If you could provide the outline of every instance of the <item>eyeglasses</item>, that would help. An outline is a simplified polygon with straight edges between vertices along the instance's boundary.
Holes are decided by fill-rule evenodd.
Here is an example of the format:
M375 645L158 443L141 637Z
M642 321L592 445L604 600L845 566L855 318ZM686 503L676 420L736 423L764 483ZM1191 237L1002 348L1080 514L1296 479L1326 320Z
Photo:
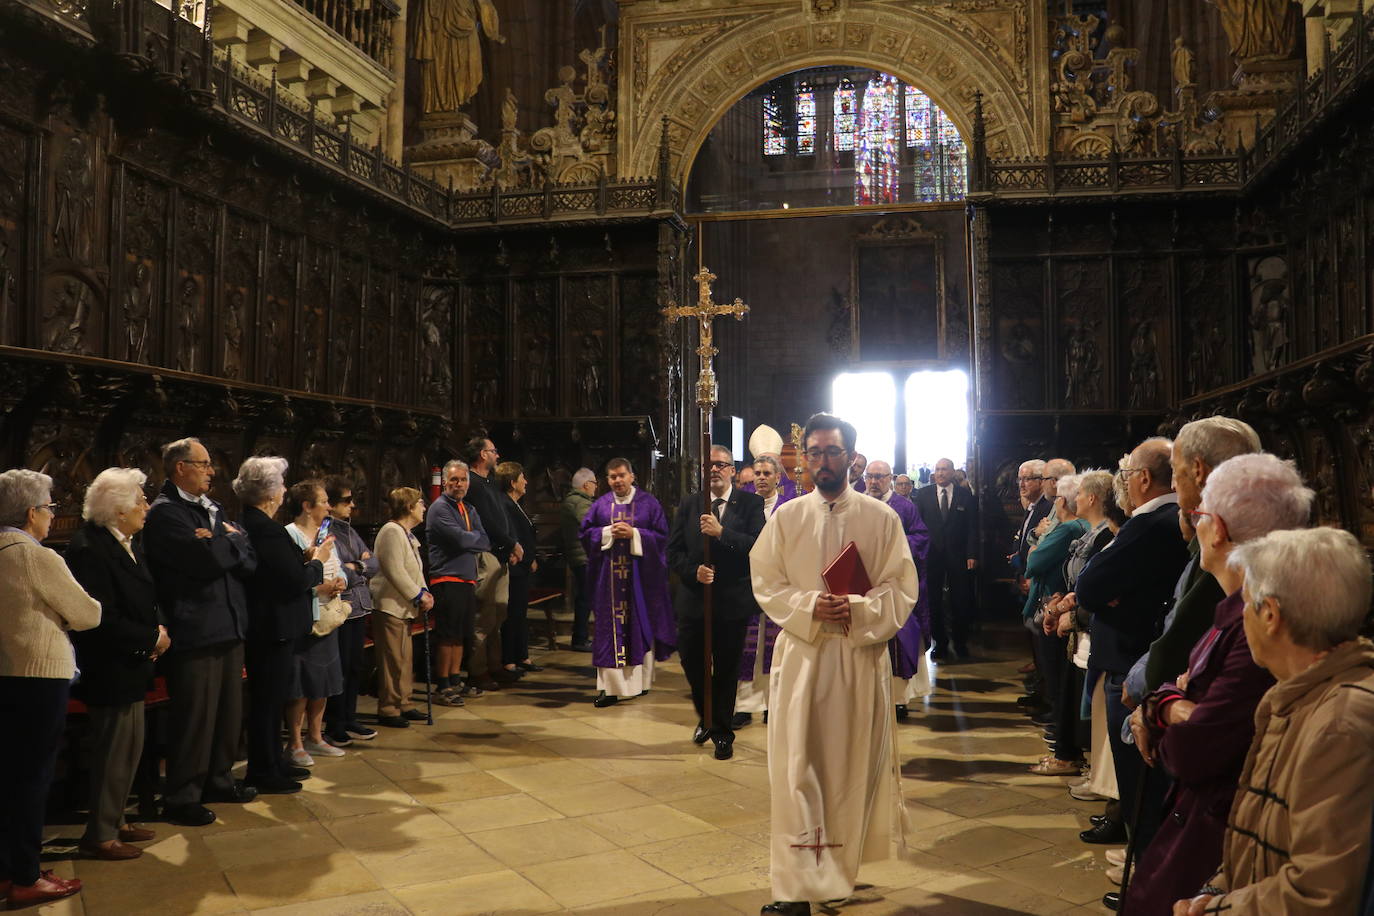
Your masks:
M867 473L864 475L866 480L871 481L879 481L893 476L889 473Z
M351 504L354 502L354 498L352 495L342 496L332 501L334 505L340 505Z
M837 459L847 454L847 450L836 446L831 446L824 448L814 448L807 449L804 453L810 461L833 460Z
M50 514L55 514L59 504L51 502L31 507L35 510L46 509Z
M199 468L206 469L210 468L214 463L210 460L202 460L182 459L178 462L181 463L188 464Z
M1187 516L1190 524L1193 528L1197 528L1202 517L1211 517L1220 521L1220 517L1214 513L1206 512L1199 509L1187 511Z
M715 470L722 470L728 467L732 467L733 466L732 462L716 461L709 462L709 467Z
M1125 468L1120 468L1117 472L1117 476L1125 479L1134 473L1146 470L1145 468L1135 468L1127 467Z

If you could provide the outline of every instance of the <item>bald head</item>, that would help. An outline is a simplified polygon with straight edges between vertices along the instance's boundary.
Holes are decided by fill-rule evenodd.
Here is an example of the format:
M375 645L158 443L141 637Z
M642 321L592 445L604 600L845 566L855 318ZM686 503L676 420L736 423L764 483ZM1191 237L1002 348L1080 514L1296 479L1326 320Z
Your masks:
M892 486L893 480L890 463L880 460L874 460L868 464L864 477L867 485L866 492L876 497L883 497Z
M1173 492L1171 471L1172 441L1161 437L1153 437L1142 442L1131 452L1129 466L1126 471L1128 492L1134 505L1138 507L1152 499Z

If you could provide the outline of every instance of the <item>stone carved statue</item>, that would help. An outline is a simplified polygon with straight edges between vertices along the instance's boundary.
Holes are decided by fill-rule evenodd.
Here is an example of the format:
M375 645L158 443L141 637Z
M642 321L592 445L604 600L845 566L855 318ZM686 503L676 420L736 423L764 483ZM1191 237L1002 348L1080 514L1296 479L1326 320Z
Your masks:
M1252 364L1254 373L1261 373L1277 369L1284 360L1288 341L1286 317L1288 310L1288 285L1286 279L1265 279L1254 293L1250 316Z
M1232 54L1240 62L1259 60L1282 60L1293 56L1297 38L1296 18L1290 14L1290 0L1213 0L1220 15Z
M1185 45L1183 37L1179 36L1175 40L1171 57L1172 73L1178 89L1196 85L1196 57L1193 51Z
M424 0L415 31L412 56L423 63L422 110L425 114L457 111L475 95L482 81L481 33L500 43L507 41L500 33L499 15L491 0Z

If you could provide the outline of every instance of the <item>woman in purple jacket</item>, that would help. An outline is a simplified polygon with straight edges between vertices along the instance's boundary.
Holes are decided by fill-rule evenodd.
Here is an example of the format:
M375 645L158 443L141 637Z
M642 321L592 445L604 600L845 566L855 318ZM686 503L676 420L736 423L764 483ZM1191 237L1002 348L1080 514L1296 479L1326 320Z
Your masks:
M1275 530L1306 527L1314 494L1303 483L1293 464L1266 453L1240 455L1221 463L1207 479L1200 507L1189 518L1199 540L1202 567L1214 575L1227 596L1217 607L1212 627L1193 648L1186 673L1175 682L1161 686L1132 714L1131 725L1139 751L1150 766L1162 766L1173 779L1163 823L1143 853L1126 893L1125 911L1141 914L1170 913L1175 900L1193 896L1220 865L1226 824L1244 760L1253 738L1255 708L1275 679L1253 661L1242 623L1244 572L1227 564L1233 548Z

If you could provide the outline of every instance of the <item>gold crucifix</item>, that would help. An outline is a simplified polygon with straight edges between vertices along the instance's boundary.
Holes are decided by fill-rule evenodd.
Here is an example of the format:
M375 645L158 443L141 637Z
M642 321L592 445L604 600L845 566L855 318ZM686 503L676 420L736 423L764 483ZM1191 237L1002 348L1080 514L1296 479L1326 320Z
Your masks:
M717 304L712 301L712 283L718 278L703 266L694 277L699 287L698 301L693 305L678 306L673 302L662 310L664 317L673 322L680 318L697 318L699 322L699 345L696 350L700 358L700 371L696 389L697 393L696 402L701 409L708 410L717 404L717 384L713 366L713 358L718 352L713 343L713 322L716 317L731 315L740 321L750 309L739 297L729 304Z

